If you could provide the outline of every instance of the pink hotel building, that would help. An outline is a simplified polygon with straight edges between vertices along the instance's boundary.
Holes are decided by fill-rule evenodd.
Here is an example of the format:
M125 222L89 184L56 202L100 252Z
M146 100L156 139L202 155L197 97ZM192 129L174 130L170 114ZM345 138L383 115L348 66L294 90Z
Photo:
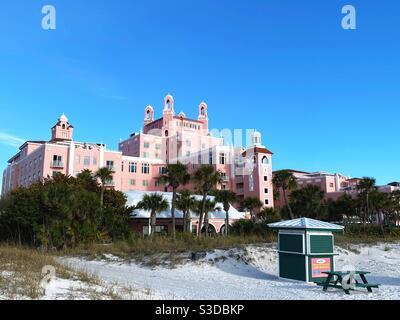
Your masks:
M156 119L153 107L145 107L143 132L131 134L127 140L119 142L119 151L108 150L105 144L78 142L73 139L74 128L63 114L52 128L50 141L28 141L21 146L19 152L10 159L3 175L2 196L17 187L28 186L33 182L59 173L74 176L86 168L94 172L103 167L110 167L114 172L112 181L108 181L108 186L124 192L135 191L167 191L164 186L159 184L157 179L168 163L181 162L187 164L191 173L203 164L209 164L223 173L224 183L219 187L234 191L240 197L258 197L266 207L273 207L272 164L272 153L261 144L261 134L257 132L252 133L252 142L250 146L239 148L225 145L223 138L210 135L207 103L203 102L198 106L198 119L190 119L182 112L176 115L174 109L174 98L168 94L164 100L162 118Z

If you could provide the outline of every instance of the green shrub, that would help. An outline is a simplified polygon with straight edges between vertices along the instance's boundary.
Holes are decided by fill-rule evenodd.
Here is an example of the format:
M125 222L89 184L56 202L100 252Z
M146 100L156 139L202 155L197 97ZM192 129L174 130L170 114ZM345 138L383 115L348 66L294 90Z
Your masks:
M264 237L270 237L270 236L275 234L275 231L269 229L267 225L267 224L271 222L264 220L257 222L255 222L251 220L239 220L234 223L230 229L232 234L242 236L247 236L254 235Z

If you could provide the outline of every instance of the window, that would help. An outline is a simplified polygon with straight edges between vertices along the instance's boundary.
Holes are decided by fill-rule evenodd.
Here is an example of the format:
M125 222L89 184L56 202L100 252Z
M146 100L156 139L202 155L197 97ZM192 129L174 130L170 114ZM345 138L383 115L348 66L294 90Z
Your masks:
M96 166L97 164L97 157L93 157L93 165Z
M211 149L209 152L209 164L212 165L213 163L213 154Z
M186 151L186 157L190 157L191 154L190 151Z
M150 172L150 168L149 164L142 164L142 174L149 174Z
M156 159L161 159L160 154L156 153L155 156Z
M269 189L267 188L265 188L264 191L265 194L268 194L269 193Z
M269 199L265 199L264 202L265 205L269 205Z
M149 153L147 152L143 152L143 158L149 158Z
M113 171L114 169L114 161L106 161L106 166L108 169Z
M156 180L155 183L156 188L157 187L161 186L161 184L159 180Z
M226 163L226 157L225 153L220 153L219 156L219 162L221 165L225 165Z
M167 168L165 167L159 167L159 174L161 175L166 174L167 170Z
M137 171L137 163L133 162L129 162L129 172L132 173L136 173Z
M63 163L62 165L62 156L56 155L54 155L53 158L53 166L62 167ZM30 167L32 167L32 162L30 162Z
M263 165L267 166L269 164L269 160L268 157L264 156L266 157L263 157L262 162Z
M135 179L131 179L130 181L130 185L133 186L137 185L136 184L136 180Z
M155 231L154 229L155 234L166 234L167 232L167 226L155 226Z
M161 148L161 144L156 144L155 148L157 149L155 150L160 150Z
M143 188L144 187L148 187L149 185L149 184L148 180L143 180L142 183Z
M264 181L268 181L268 176L264 176Z
M75 162L76 164L80 164L80 156L79 155L75 157Z
M333 188L334 187L334 183L330 183L330 187Z
M90 157L89 156L85 156L84 159L84 164L83 162L84 166L90 166Z
M149 148L150 147L150 143L148 142L144 142L144 148Z
M186 140L186 145L187 147L191 147L191 141L190 140Z

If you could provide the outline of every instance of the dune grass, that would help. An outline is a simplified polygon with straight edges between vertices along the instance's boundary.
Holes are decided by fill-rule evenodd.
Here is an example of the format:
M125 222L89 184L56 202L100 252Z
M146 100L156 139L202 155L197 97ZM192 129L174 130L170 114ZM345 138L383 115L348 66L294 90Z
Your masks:
M134 238L128 241L118 241L111 244L104 245L100 244L90 244L82 245L72 249L68 249L59 253L65 255L82 255L91 258L97 257L105 254L109 254L128 259L133 258L140 258L157 254L166 254L173 255L195 251L207 251L215 249L226 249L243 246L249 244L276 242L275 236L236 236L208 238L206 237L199 239L191 235L179 234L175 240L167 236L158 236L153 239L145 238Z
M122 299L117 293L119 289L112 284L106 285L101 282L98 278L82 270L73 270L57 262L56 256L52 253L46 253L30 247L18 247L14 245L4 244L0 244L0 299L22 300L31 299L39 299L43 297L45 293L39 282L43 279L42 270L44 266L53 266L56 271L56 278L63 279L73 280L75 284L79 284L69 292L69 299L79 299L83 297L90 299Z

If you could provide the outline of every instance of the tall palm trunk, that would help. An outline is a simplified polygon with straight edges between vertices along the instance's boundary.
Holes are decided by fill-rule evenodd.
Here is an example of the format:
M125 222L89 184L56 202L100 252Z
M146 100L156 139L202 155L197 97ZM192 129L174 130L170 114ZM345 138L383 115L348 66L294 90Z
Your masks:
M204 218L205 232L205 236L208 237L210 236L209 231L209 217L208 212L205 212L204 214Z
M290 205L288 199L287 195L286 190L285 188L282 188L284 197L284 200L287 208L289 212L290 218L293 219L294 219L294 215Z
M186 229L188 233L192 233L192 222L191 224L192 220L190 210L188 210L186 214Z
M155 238L154 237L156 224L156 213L157 212L153 211L151 213L151 239Z
M206 206L207 194L203 194L202 204L202 208L200 213L198 229L198 238L201 238L201 232L203 225L204 214Z
M229 230L228 231L229 227L229 210L226 210L226 214L225 227L225 235L228 236Z
M172 234L173 240L176 240L176 224L175 211L175 207L176 195L177 191L176 188L173 188L173 192L171 208L172 226Z
M184 214L184 233L186 233L190 232L189 227L188 229L189 219L190 211L185 211Z
M186 225L186 219L187 219L186 215L186 211L183 211L183 233L186 233L187 230Z

